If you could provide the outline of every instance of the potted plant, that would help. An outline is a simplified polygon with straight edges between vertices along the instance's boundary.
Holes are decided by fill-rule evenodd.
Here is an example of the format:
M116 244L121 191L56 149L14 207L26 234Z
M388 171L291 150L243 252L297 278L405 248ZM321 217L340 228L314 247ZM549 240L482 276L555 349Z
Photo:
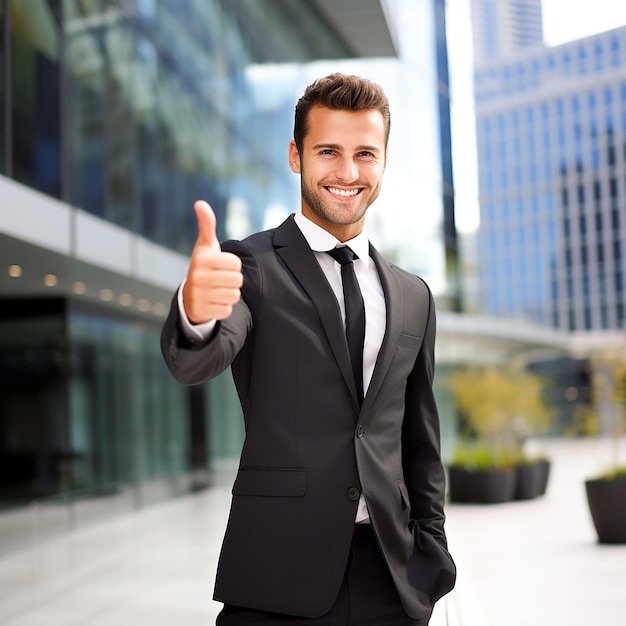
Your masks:
M625 431L626 395L626 357L622 353L613 357L605 355L594 361L593 392L596 416L600 421L600 409L605 408L601 413L609 419L607 427L612 441L612 457L607 469L598 475L585 480L585 489L590 512L599 542L605 544L626 544L626 464L620 461L620 444Z
M500 503L512 500L515 495L517 477L512 451L504 447L495 446L491 443L473 440L460 442L454 453L453 460L448 469L449 481L449 496L451 502L476 503Z
M458 502L502 502L516 498L523 499L535 497L544 491L549 467L546 462L528 458L523 451L523 440L545 428L550 420L550 414L543 400L543 383L540 378L520 368L490 368L457 369L450 382L450 387L459 411L475 441L468 441L465 437L457 446L449 470L450 500Z

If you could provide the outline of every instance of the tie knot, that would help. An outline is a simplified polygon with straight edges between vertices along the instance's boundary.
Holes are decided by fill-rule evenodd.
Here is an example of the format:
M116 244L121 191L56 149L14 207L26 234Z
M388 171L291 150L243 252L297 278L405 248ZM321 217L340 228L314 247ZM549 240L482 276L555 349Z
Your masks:
M337 247L326 252L343 266L350 263L359 258L350 247L346 246Z

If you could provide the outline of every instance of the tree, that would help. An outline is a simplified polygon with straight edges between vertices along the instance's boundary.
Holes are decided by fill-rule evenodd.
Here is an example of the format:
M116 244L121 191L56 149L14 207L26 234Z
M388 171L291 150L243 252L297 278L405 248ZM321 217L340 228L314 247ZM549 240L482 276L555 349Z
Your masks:
M520 451L524 439L533 434L545 431L551 420L551 414L543 399L544 382L540 377L518 368L500 368L490 367L458 370L452 377L451 388L458 408L472 430L479 438L493 446L511 447Z

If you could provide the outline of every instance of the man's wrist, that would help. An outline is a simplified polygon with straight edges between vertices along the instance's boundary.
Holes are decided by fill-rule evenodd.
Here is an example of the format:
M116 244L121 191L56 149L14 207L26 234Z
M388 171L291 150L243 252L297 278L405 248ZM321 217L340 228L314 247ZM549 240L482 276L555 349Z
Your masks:
M199 340L204 341L209 338L217 323L217 320L210 320L210 321L198 324L193 324L188 317L184 306L183 295L183 289L185 282L184 280L179 287L177 294L177 300L182 329L185 335L188 339L197 341Z

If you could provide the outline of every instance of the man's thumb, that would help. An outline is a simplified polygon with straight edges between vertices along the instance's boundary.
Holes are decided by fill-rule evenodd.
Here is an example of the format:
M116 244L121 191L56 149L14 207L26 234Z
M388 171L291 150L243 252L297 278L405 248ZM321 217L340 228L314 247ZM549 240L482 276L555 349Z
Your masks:
M197 244L208 246L219 251L220 247L219 241L216 234L216 218L214 212L209 204L204 201L200 200L195 202L194 207L196 214L198 226L198 235Z

